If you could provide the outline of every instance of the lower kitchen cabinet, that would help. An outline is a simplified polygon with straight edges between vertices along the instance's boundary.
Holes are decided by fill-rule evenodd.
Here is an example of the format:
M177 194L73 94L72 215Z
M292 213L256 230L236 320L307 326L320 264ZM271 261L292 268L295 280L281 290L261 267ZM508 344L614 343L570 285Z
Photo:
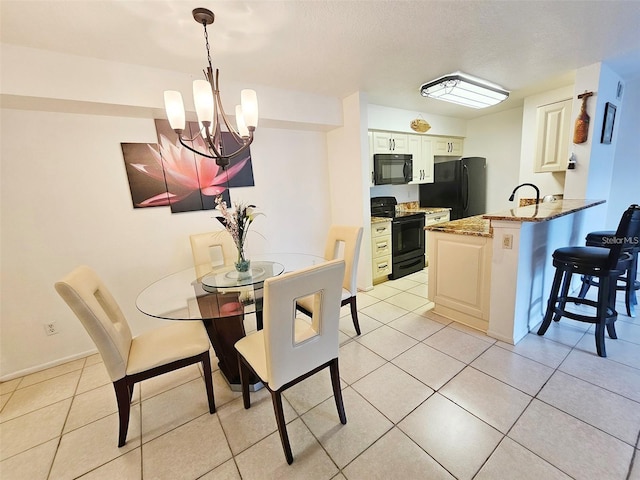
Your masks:
M432 260L429 267L428 298L435 303L434 312L479 330L486 332L489 324L492 248L492 238L479 236L427 231L429 256Z
M431 213L425 215L425 227L431 226L433 225L450 221L450 211L441 211L443 212ZM428 235L425 235L425 265L428 266Z
M387 280L388 276L392 271L392 239L391 235L392 229L390 219L385 221L376 221L371 224L372 262L373 283L375 284Z

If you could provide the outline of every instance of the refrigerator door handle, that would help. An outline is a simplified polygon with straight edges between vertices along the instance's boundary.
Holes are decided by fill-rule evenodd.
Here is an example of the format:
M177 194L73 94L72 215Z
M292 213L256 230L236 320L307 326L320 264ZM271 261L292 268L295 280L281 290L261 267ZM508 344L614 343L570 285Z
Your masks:
M463 212L467 210L469 205L469 174L467 165L463 165Z

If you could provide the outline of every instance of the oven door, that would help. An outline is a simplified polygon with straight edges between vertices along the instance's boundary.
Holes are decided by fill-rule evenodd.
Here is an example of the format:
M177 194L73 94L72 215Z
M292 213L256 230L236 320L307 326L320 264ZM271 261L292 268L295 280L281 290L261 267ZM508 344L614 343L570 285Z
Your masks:
M424 257L425 251L425 231L424 233L425 219L424 214L420 214L403 217L397 217L392 222L392 255L393 263L397 263L414 259L421 256Z

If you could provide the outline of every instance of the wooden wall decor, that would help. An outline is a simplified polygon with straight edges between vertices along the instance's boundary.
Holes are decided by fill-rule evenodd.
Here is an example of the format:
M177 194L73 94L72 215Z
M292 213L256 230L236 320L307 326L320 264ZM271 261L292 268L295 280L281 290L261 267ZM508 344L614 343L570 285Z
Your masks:
M594 95L594 92L585 92L582 94L578 95L577 99L582 99L582 103L579 115L576 119L573 138L573 144L580 144L586 142L588 137L588 133L590 118L586 111L587 103L588 98Z

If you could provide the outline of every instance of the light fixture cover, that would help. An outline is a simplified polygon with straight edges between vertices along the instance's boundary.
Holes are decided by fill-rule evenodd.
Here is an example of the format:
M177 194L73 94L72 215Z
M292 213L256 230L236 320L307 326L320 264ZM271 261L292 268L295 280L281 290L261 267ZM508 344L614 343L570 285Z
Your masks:
M498 86L491 83L457 71L456 73L449 74L424 84L420 87L420 92L422 96L438 99L474 108L484 108L495 105L507 99L509 95L509 92Z

